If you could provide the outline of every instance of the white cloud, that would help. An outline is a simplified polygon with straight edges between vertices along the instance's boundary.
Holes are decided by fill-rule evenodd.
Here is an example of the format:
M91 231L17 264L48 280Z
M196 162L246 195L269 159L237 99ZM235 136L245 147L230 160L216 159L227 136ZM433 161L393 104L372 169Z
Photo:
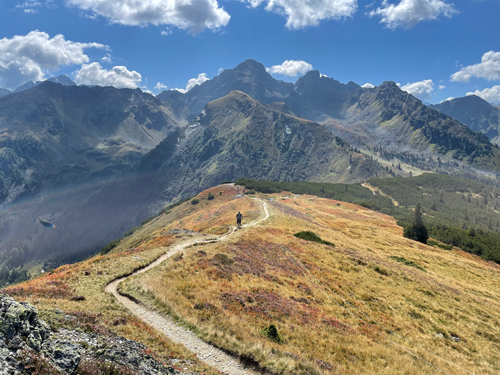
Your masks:
M201 85L204 82L209 80L209 79L206 74L207 73L200 73L197 78L193 78L189 80L185 89L176 88L172 89L183 93L186 93L197 85Z
M110 54L109 53L105 55L107 56L102 57L101 60L103 62L108 63L112 63L112 58Z
M444 101L450 101L454 99L454 97L449 97Z
M447 87L443 85L440 85L438 86L439 90L445 89Z
M84 49L91 48L95 48L108 49L108 47L98 43L79 43L66 40L64 36L60 34L56 35L51 40L47 33L35 30L24 36L15 36L10 39L4 38L0 40L0 79L3 87L14 89L29 80L36 81L44 80L47 73L60 67L75 64L82 64L89 62L89 57L84 53Z
M217 0L102 0L66 0L68 4L104 17L115 23L134 26L142 26L150 24L155 25L170 25L189 30L193 34L200 32L207 28L213 30L227 25L230 19L230 15L222 8L218 5Z
M328 78L328 76L320 73L320 78L324 77L327 78Z
M489 51L484 54L481 59L481 63L476 64L463 67L457 72L451 76L451 81L465 82L469 82L471 77L484 78L488 80L495 80L500 79L500 52Z
M218 71L218 75L224 71L226 69L222 68L219 68Z
M165 85L159 82L157 82L157 83L154 88L154 89L158 90L162 90L167 89L167 85Z
M186 87L186 91L188 91L190 90L197 85L199 85L206 81L210 80L209 79L206 75L206 73L200 73L197 78L193 78L189 80L187 85Z
M364 88L374 88L375 86L369 83L366 83L360 87Z
M286 60L280 65L275 65L265 70L271 74L280 74L288 76L297 76L297 74L303 74L313 69L312 65L304 61Z
M421 100L424 101L430 100L433 89L434 84L432 80L428 79L429 80L425 80L418 82L413 83L409 83L406 85L401 87L402 90L407 92L411 94Z
M266 10L275 12L288 18L285 26L290 29L299 29L308 26L316 26L323 20L339 19L352 16L357 9L357 0L240 0L248 3L254 8L267 1Z
M481 91L477 90L474 92L469 92L466 94L467 96L472 95L476 95L491 103L500 105L500 85L496 85L491 88L487 88Z
M389 28L394 29L398 27L411 28L421 21L435 20L442 15L449 17L457 13L452 4L448 4L441 0L402 0L397 4L390 4L387 0L383 0L381 6L375 10L371 11L367 14L371 17L380 16L381 20L380 22L385 24Z
M103 69L99 63L94 62L89 64L83 64L80 70L76 74L76 82L79 84L88 85L109 86L113 86L117 88L137 88L139 83L142 79L141 74L135 71L130 71L124 66L116 66L109 70Z
M170 29L166 29L166 30L161 31L161 35L163 36L167 36L173 33L172 32Z

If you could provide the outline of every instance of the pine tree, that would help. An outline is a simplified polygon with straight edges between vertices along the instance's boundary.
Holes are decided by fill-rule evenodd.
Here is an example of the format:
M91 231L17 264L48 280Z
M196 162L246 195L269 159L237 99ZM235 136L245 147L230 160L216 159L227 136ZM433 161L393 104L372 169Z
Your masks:
M404 229L404 237L412 239L420 242L426 244L429 237L428 232L426 228L423 220L423 216L421 210L420 203L418 203L415 209L414 214L414 219L412 224Z

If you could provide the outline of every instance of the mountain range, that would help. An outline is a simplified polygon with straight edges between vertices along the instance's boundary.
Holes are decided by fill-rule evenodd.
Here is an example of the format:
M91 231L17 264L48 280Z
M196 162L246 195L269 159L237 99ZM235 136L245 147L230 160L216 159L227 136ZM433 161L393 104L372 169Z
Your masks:
M88 254L160 210L168 203L193 195L222 181L245 177L275 181L362 182L373 177L406 176L424 169L493 181L500 168L500 152L483 133L474 131L451 117L427 106L390 81L374 88L364 88L352 82L343 84L316 71L308 72L294 84L276 80L256 61L248 60L185 92L165 91L156 97L140 90L77 86L63 78L56 82L36 83L30 89L0 97L0 202L3 214L0 218L0 262L14 267L36 258L43 259L50 254L62 257L77 253ZM57 231L47 231L35 218L42 218L56 223ZM407 169L401 167L401 162L407 163Z
M452 117L476 132L484 133L493 144L500 144L500 108L489 103L483 99L475 95L468 96L445 101L438 104L428 106L431 108L436 109L445 114Z

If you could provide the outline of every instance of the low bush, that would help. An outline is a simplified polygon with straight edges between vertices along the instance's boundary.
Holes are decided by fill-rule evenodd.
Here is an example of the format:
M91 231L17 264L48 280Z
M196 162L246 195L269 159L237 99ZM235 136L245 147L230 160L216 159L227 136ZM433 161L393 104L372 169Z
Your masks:
M415 262L407 259L403 257L394 256L390 256L390 258L400 263L417 268L425 272L427 271L422 267L422 266Z
M389 276L389 274L385 269L378 267L380 266L376 266L372 269L378 273L385 276Z
M194 205L198 204L200 201L199 200L195 198L196 199L193 199L191 200L191 204Z
M250 194L251 195L255 194L255 191L254 190L250 190L246 192L246 194Z
M222 184L230 184L233 182L230 180L226 180L221 183Z
M317 242L323 244L331 246L336 246L334 244L328 241L323 240L317 235L313 232L309 231L302 231L294 234L295 237L309 241Z
M122 239L122 238L115 240L110 242L103 247L99 252L99 254L104 255L108 253L119 244Z
M207 199L209 200L213 200L215 198L213 194L209 193L211 194L208 194Z
M269 339L278 343L283 343L284 341L283 337L281 335L278 331L276 325L272 324L262 330L263 334Z

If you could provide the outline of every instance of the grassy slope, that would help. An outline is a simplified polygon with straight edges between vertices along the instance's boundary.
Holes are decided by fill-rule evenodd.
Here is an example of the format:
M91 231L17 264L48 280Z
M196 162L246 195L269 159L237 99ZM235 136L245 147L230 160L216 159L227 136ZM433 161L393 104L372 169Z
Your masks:
M350 374L437 373L435 369L394 347L381 329L358 313L353 317L327 294L321 293L287 255L279 244L283 244L294 257L298 258L321 283L388 328L451 361L476 373L491 374L500 372L500 364L498 360L500 311L499 266L456 249L449 251L421 244L402 237L402 230L392 218L352 204L309 196L282 200L280 194L275 194L276 202L271 204L272 215L265 225L237 232L225 243L194 247L150 272L129 279L121 289L162 310L167 311L194 328L204 338L226 349L258 360L262 365L279 373L323 374L338 373ZM236 201L217 195L220 187L209 190L217 197L211 203L202 199L199 205L193 206L188 202L170 212L172 223L157 221L134 235L138 239L174 227L210 231L214 223L232 223L237 209L241 209L246 220L255 215L256 201L244 197ZM450 373L462 373L458 369L406 344L395 336L390 336L397 344L402 345ZM294 238L293 234L303 230L313 231L325 240L335 243L336 248ZM274 343L263 335L262 330L271 323L275 323L285 340L283 344ZM437 333L442 333L445 338L436 338ZM412 262L425 270L411 266Z

